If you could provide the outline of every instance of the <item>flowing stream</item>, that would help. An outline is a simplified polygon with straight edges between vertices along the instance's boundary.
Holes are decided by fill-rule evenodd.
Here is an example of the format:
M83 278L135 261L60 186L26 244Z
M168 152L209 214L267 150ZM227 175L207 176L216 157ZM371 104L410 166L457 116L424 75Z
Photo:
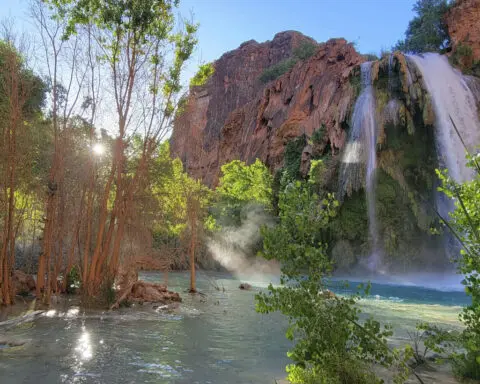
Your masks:
M254 286L251 291L238 290L239 280L225 273L198 273L198 286L206 296L185 294L189 276L186 272L170 273L169 288L181 293L184 300L178 308L166 311L147 305L123 309L113 312L93 310L84 313L69 305L49 311L35 320L10 329L3 329L0 322L0 375L2 384L31 383L148 383L167 384L171 383L234 384L274 384L274 378L285 378L285 367L289 362L286 353L291 345L285 338L287 322L279 313L261 315L255 312L254 294L267 286L267 280L277 281L278 277L267 277L265 282L249 281ZM404 343L408 337L407 332L413 329L417 321L431 321L450 328L459 328L457 317L462 305L468 304L468 299L462 291L441 291L425 288L373 283L371 297L360 304L367 313L371 313L384 323L392 323L395 333L391 341L392 345ZM144 273L140 276L144 280L162 282L163 276L157 273ZM25 345L11 348L1 348L8 340ZM333 289L340 294L350 292L341 283ZM398 279L398 283L409 283L409 279ZM245 275L241 281L248 281ZM439 284L440 278L434 278Z

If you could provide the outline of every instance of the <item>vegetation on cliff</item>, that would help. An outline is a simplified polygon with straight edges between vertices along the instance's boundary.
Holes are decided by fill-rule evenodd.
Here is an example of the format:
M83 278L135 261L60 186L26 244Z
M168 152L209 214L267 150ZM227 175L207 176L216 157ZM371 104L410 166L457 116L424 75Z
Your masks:
M293 49L292 57L281 61L280 62L265 69L262 73L259 79L263 83L267 83L270 81L274 80L292 69L298 61L306 60L315 54L317 46L311 42L304 41L297 47Z

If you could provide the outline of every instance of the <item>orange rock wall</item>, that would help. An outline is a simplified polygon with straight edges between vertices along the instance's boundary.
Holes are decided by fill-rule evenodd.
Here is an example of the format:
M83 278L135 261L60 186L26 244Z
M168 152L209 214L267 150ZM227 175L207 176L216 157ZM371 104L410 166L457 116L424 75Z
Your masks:
M327 128L326 143L335 153L344 146L347 122L353 106L355 95L349 80L350 71L363 60L351 44L342 39L333 39L319 45L316 54L308 60L298 62L292 70L266 85L258 79L265 69L291 56L294 49L304 41L315 41L297 32L288 31L277 34L272 41L261 43L250 41L243 44L236 50L226 53L214 63L215 72L206 85L192 89L185 111L176 121L172 135L172 154L181 158L189 173L210 185L215 185L218 181L221 165L234 159L240 159L250 164L258 157L273 170L282 167L284 149L288 140L304 133L309 136L324 124Z

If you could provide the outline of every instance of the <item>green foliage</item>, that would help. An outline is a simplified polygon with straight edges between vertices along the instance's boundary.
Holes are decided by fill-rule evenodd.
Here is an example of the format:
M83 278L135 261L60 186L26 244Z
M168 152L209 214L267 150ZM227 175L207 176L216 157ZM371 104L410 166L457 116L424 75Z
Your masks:
M81 277L80 272L77 266L73 266L71 270L68 273L66 277L67 281L66 288L66 292L69 294L74 294L80 288L81 282Z
M298 137L289 141L285 147L284 160L284 176L287 181L291 181L301 179L302 176L300 172L301 160L302 153L304 148L307 143L305 135L302 135ZM288 184L284 181L284 185Z
M259 78L262 83L268 83L268 82L276 79L293 68L297 62L296 58L291 58L282 61L276 64L269 67L263 71Z
M14 97L8 94L13 90L5 89L8 83L5 77L12 76L12 71L17 73L21 82L19 85L20 88L28 92L28 94L22 109L23 118L31 118L39 113L45 102L47 88L46 84L27 67L25 61L12 43L6 41L0 40L0 113L6 113L9 106L9 96ZM25 95L19 95L21 99ZM13 57L13 60L9 60Z
M313 42L303 41L298 47L294 48L292 57L281 61L280 62L265 69L262 73L259 79L263 83L267 83L270 81L274 80L292 69L298 61L306 60L315 54L317 47Z
M299 60L306 60L313 56L316 52L318 46L314 43L309 41L303 41L298 47L294 48L293 52L293 56Z
M455 235L462 245L462 249L458 263L458 270L464 277L463 283L466 292L472 299L471 304L463 309L460 319L466 327L455 341L462 348L463 352L454 352L450 354L455 372L462 377L480 379L480 252L480 207L478 203L480 199L480 154L474 155L468 154L467 159L467 165L475 171L475 179L459 184L450 178L447 171L436 171L443 185L438 189L455 202L455 209L450 215L450 220L443 222Z
M326 132L326 128L325 124L322 124L320 128L314 131L311 137L312 144L314 145L318 145L322 143Z
M316 184L320 184L324 180L326 172L327 171L326 166L323 160L319 159L320 160L311 160L311 164L309 174L308 181L311 183Z
M249 165L239 160L234 160L229 163L224 164L221 168L222 174L216 192L218 197L216 207L218 211L217 216L233 219L235 225L240 223L240 213L245 206L252 204L259 205L267 210L271 210L272 206L272 188L273 178L268 169L258 158L255 162Z
M405 39L398 42L392 49L397 50L416 53L425 52L432 52L440 51L448 47L450 43L447 26L444 20L444 16L448 10L448 0L417 0L412 10L417 14L410 22L405 35Z
M200 86L204 85L213 74L215 70L215 69L212 63L208 63L200 65L199 69L192 79L190 81L190 87L199 86Z
M467 45L463 44L459 44L453 52L449 59L449 60L452 65L459 66L464 74L480 77L480 60L477 61L473 60L473 52L471 47Z
M177 94L181 89L180 75L184 64L190 57L197 43L196 35L199 25L184 21L184 28L178 32L174 32L175 21L174 12L179 3L177 0L166 0L162 1L148 0L135 0L131 1L117 0L45 0L54 10L58 19L65 20L67 24L63 38L67 39L76 33L79 26L94 24L101 36L96 40L104 53L102 59L107 61L113 68L118 68L123 56L127 51L132 63L149 63L152 80L151 93L156 94L161 89L167 100L164 114L171 115L174 109L170 96ZM172 45L173 56L170 65L165 64L160 49ZM159 76L159 68L165 68L165 73ZM164 82L159 84L159 78Z
M188 200L194 197L198 197L199 208L206 208L209 203L211 191L199 181L190 177L183 170L183 165L179 158L172 159L170 155L170 146L168 140L161 144L157 155L150 169L150 177L151 183L146 187L145 198L149 196L150 200L144 200L147 204L141 207L142 212L146 217L150 216L152 220L153 235L157 246L162 243L170 239L176 238L182 234L187 227L187 216ZM209 220L208 225L213 225Z
M465 291L472 299L471 304L464 308L459 317L465 328L459 332L452 332L433 325L423 323L418 325L419 329L425 330L428 334L425 344L434 351L442 355L451 361L454 373L462 378L480 379L480 238L480 183L480 154L473 155L467 154L467 165L473 169L475 176L473 180L462 183L455 182L449 175L447 170L436 170L441 183L439 190L455 202L455 207L448 220L441 218L444 224L458 240L462 246L457 262L458 270L464 277L462 283L465 287Z
M326 253L327 244L323 243L320 235L335 215L338 204L330 194L323 199L313 193L308 183L297 181L287 185L279 197L279 219L276 227L262 227L262 234L264 239L263 250L259 253L268 260L275 259L281 263L280 286L276 287L270 284L267 292L258 294L256 298L256 310L261 313L279 311L289 318L289 326L285 336L290 340L295 341L295 345L288 355L295 365L288 367L290 381L296 383L381 383L371 369L371 363L375 362L387 366L400 361L403 368L410 355L406 353L402 355L397 351L388 350L386 337L392 334L389 327L382 329L379 323L370 318L362 324L358 321L360 311L355 304L360 296L332 296L325 293L327 279L332 269L332 265ZM401 371L403 379L405 371Z

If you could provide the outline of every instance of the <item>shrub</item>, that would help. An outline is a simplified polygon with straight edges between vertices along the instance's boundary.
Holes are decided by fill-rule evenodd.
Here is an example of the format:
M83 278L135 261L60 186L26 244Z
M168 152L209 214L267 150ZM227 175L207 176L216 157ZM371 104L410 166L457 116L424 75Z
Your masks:
M190 81L190 85L191 87L204 85L207 81L213 74L215 70L213 64L211 63L208 63L200 65L199 69L192 79Z
M298 61L306 60L315 54L317 47L315 43L307 41L303 41L298 47L294 48L292 57L288 59L283 60L278 63L267 68L263 71L259 79L263 83L267 83L270 81L274 80L292 69Z
M285 73L289 71L293 68L297 61L295 58L289 58L291 59L284 60L268 68L263 71L260 77L260 81L263 83L267 83L270 81L274 80Z
M321 144L326 131L326 127L325 124L322 124L320 128L314 131L311 137L312 144L315 145Z
M79 271L77 266L73 266L69 273L67 275L67 280L66 291L68 294L72 294L76 293L77 289L80 288L81 283L81 279Z
M313 56L317 50L317 46L314 42L304 41L297 47L293 50L293 56L299 60L306 60Z
M306 144L306 139L305 135L303 135L289 141L286 146L284 155L284 159L285 177L290 181L301 178L300 170L301 162L301 158L303 150Z

